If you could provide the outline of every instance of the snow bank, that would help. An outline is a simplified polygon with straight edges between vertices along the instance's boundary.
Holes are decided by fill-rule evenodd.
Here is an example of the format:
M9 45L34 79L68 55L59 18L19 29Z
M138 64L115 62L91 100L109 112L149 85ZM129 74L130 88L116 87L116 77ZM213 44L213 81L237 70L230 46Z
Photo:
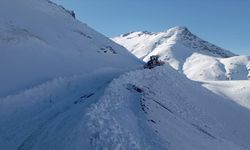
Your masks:
M87 115L88 119L88 128L91 137L92 145L96 149L114 148L129 149L174 149L178 150L187 149L216 149L220 150L225 149L249 149L250 137L248 133L250 120L249 121L250 113L246 108L233 103L228 99L219 96L202 87L199 83L192 82L179 73L172 69L168 65L150 70L140 70L128 73L114 80L105 91L105 93L97 103L93 104Z

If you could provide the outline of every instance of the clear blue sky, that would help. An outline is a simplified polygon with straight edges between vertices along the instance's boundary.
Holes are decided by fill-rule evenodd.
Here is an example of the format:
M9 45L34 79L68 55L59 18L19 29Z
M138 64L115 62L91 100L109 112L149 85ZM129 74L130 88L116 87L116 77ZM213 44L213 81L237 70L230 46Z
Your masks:
M115 36L132 31L143 31L145 30L154 32L163 31L175 26L187 26L191 32L208 41L238 54L250 55L250 0L173 0L52 0L55 2L62 5L68 9L74 10L78 19L100 32L109 37Z

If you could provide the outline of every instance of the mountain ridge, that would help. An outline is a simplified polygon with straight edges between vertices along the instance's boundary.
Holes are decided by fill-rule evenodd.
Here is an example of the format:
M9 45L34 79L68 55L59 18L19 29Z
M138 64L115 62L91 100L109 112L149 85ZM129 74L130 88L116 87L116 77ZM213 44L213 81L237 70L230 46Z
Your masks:
M228 50L226 50L222 48L200 38L194 34L185 26L176 26L162 32L152 32L146 31L130 32L123 34L120 35L120 37L126 37L129 39L131 39L130 35L135 36L139 36L148 35L152 36L153 35L157 36L158 35L162 35L163 40L164 39L171 38L172 36L176 36L175 39L175 40L180 41L184 41L185 46L190 47L194 49L200 49L198 50L203 51L207 50L220 57L228 58L229 57L235 56L237 55L233 53ZM197 42L192 45L188 42ZM115 37L111 39L114 39L115 41L116 37ZM198 47L199 45L197 44L200 44L200 47Z

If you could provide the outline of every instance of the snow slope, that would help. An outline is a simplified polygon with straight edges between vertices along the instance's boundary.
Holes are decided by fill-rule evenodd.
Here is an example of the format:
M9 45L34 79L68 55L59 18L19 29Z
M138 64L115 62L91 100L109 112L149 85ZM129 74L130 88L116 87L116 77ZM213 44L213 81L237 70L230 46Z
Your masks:
M95 149L103 149L107 148L114 149L169 149L178 150L189 149L196 150L205 149L209 150L214 149L222 150L250 149L250 134L249 136L250 111L244 107L232 102L231 100L213 93L203 87L198 83L190 80L167 65L150 70L140 70L127 73L116 79L108 86L103 95L97 103L93 105L87 115L89 117L88 128L91 134L91 143Z
M230 99L234 102L250 110L250 82L245 80L239 80L235 81L207 81L201 84L205 87L217 94Z
M148 61L151 55L159 55L160 59L171 65L175 69L182 72L187 75L190 79L197 80L222 80L233 79L231 80L239 79L244 80L249 78L249 68L250 60L248 56L237 56L229 51L223 49L208 42L203 40L190 32L186 27L175 27L163 32L154 33L143 31L145 32L134 32L121 35L117 37L111 38L116 42L122 45L128 49L136 56L144 61Z
M235 56L227 58L220 58L194 53L193 55L186 59L186 61L183 66L183 71L190 79L197 80L246 80L250 79L250 56Z
M72 16L69 11L47 0L1 0L0 3L0 72L0 97L2 97L17 93L57 77L64 77L84 73L88 73L105 67L116 68L129 68L141 63L138 59L133 56L125 49L99 33L95 31L86 25L80 22Z

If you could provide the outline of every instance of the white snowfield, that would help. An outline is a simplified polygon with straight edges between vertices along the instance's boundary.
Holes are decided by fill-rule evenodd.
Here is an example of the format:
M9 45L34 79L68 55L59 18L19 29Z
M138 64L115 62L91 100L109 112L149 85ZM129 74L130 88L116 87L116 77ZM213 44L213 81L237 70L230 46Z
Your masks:
M208 42L201 39L193 34L185 27L175 27L170 29L165 32L154 33L143 31L145 32L134 32L121 35L117 37L111 38L116 42L122 45L128 49L132 53L139 58L144 60L145 62L148 61L150 56L155 55L159 55L160 59L168 63L175 69L184 73L189 78L193 80L245 80L250 78L250 56L237 56L229 51L223 49Z
M215 93L224 97L229 98L234 102L250 110L250 81L246 80L237 80L233 81L204 81L202 85Z
M235 56L227 58L221 58L213 57L196 53L195 53L187 59L183 66L183 70L184 74L186 74L188 78L195 80L201 80L199 81L210 80L246 80L250 79L250 56Z
M250 81L211 81L197 82L189 80L183 73L177 71L167 64L150 70L142 69L143 63L125 49L87 26L76 20L69 11L47 0L0 0L0 7L0 150L109 150L145 149L154 150L162 149L179 150L250 150L250 144L250 93ZM224 50L214 54L216 57L202 55L201 58L206 57L225 64L234 63L225 67L229 77L236 78L241 78L245 77L242 73L234 72L234 68L244 68L250 57L237 56L224 59L220 58L235 55ZM190 57L188 62L196 62L196 58ZM199 52L192 55L201 55ZM184 71L190 71L191 67Z

